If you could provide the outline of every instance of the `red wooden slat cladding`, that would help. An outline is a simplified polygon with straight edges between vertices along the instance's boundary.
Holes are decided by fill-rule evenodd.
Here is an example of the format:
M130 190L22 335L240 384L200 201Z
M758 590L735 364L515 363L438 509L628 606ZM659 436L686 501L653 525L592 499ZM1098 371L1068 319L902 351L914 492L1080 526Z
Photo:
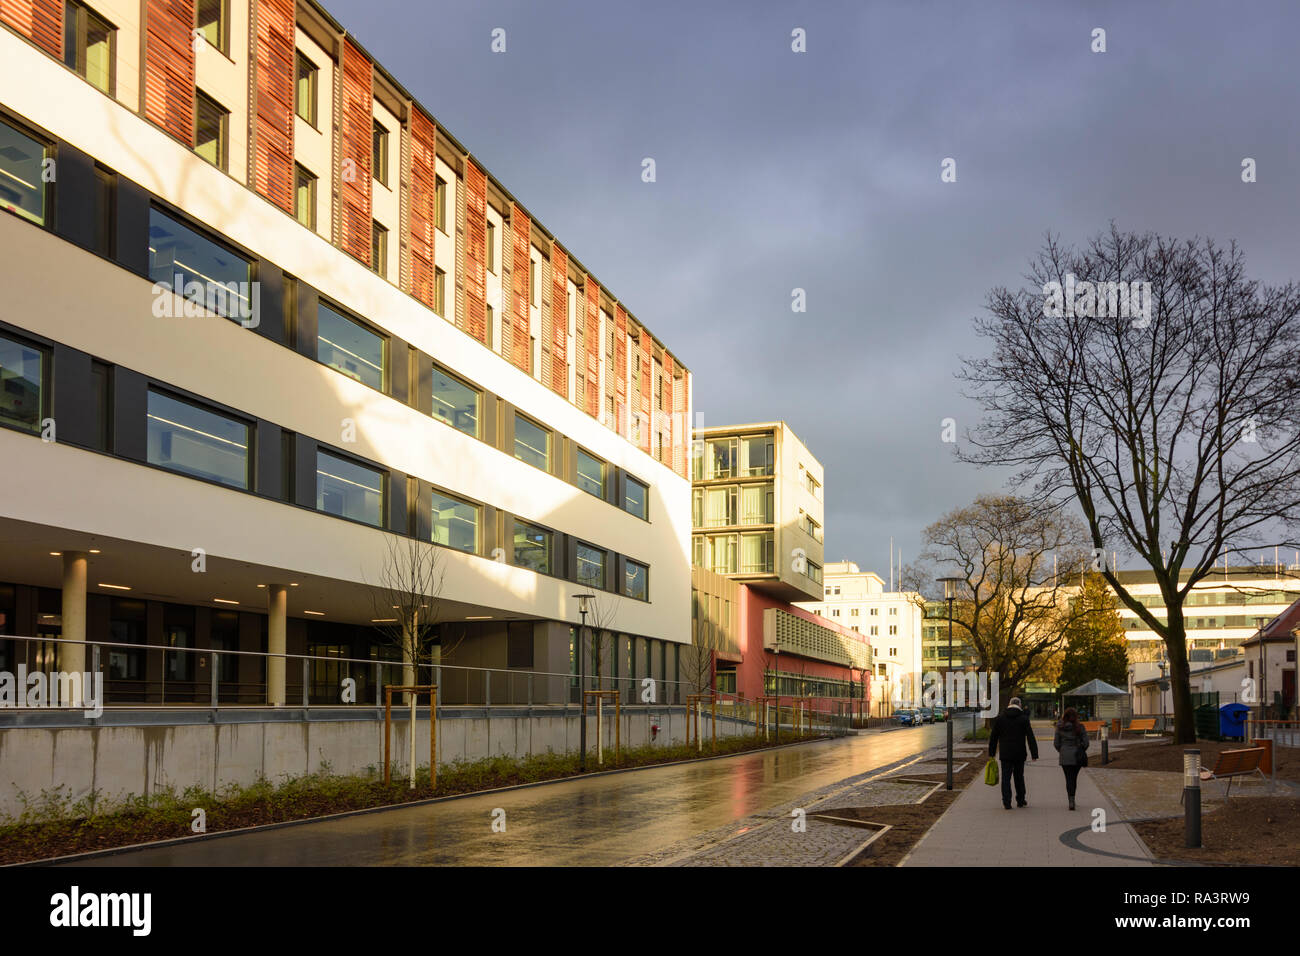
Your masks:
M665 352L664 360L663 385L669 391L662 416L664 423L661 427L664 432L667 447L663 451L663 459L670 469L676 467L676 446L674 440L674 425L673 414L676 409L676 400L674 384L674 365L672 357Z
M620 435L626 436L628 432L627 395L628 382L627 369L628 362L627 347L627 313L619 304L616 308L616 317L615 321L616 335L615 352L616 356L615 383L615 399L616 421L615 426Z
M294 162L293 141L295 46L295 0L259 0L257 7L257 102L255 168L255 187L258 192L287 212L294 212Z
M373 114L372 65L366 55L348 40L344 40L342 61L343 89L341 136L341 191L342 219L340 245L347 252L367 265L371 259L373 222L371 206L373 130Z
M513 210L511 218L513 250L512 287L513 295L513 332L510 359L521 370L528 371L531 357L530 326L530 252L531 220L517 204L513 204Z
M436 187L436 126L420 109L413 109L410 124L411 172L410 205L410 238L409 245L411 294L428 307L436 309L435 292L435 211Z
M568 295L567 291L568 261L567 254L557 243L552 245L551 262L551 272L553 281L552 300L552 369L551 388L559 395L568 398L568 368L567 345L568 319Z
M8 24L51 55L61 59L62 53L64 0L0 0L0 20Z
M678 401L679 421L682 431L678 441L680 456L676 466L677 473L684 477L688 477L689 448L691 443L691 434L689 391L690 376L687 371L683 369L682 384Z
M147 0L147 35L145 57L145 116L188 146L192 146L194 138L195 77L193 37L195 18L194 0Z
M641 368L641 386L640 411L642 418L641 448L649 454L653 449L652 436L655 425L652 417L653 399L651 392L653 355L650 335L644 326L641 331L640 342L642 355Z
M588 275L585 282L586 298L586 328L584 333L586 374L586 392L584 408L592 417L598 417L600 412L599 375L599 358L602 346L600 339L599 314L599 303L600 287L592 277Z
M486 241L487 231L486 208L486 179L484 173L471 161L467 161L465 166L466 214L466 331L481 342L486 343Z

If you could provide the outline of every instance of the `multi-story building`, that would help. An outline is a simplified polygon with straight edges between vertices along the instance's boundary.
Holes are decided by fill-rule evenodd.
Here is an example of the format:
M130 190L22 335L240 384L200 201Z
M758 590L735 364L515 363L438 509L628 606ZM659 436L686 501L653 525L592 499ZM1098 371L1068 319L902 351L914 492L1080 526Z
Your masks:
M678 646L690 637L687 443L692 378L673 353L322 8L309 0L25 0L0 5L0 239L7 280L0 325L0 453L7 487L0 499L0 633L130 645L385 657L372 628L387 619L373 599L394 542L413 539L440 546L438 620L462 642L453 663L568 673L574 664L575 591L605 592L615 601L627 676L673 677ZM104 657L109 699L168 701L207 695L206 657L115 649ZM222 698L265 685L266 702L282 703L305 679L259 658L220 658ZM77 671L90 664L83 645L0 641L0 671L22 656Z
M856 563L847 560L826 563L822 601L799 602L798 606L862 635L868 640L872 650L871 695L874 716L888 716L897 702L914 702L917 675L936 668L936 663L928 660L922 668L922 603L914 592L887 591L885 581L874 572L863 572Z
M798 600L822 594L824 533L823 468L785 423L695 429L693 448L694 603L694 643L713 654L713 689L751 697L760 694L815 697L819 708L828 710L848 699L861 712L871 699L872 647L864 632L811 611Z
M824 469L784 422L695 429L692 453L692 491L693 564L743 583L756 585L774 597L792 602L822 596L824 530Z

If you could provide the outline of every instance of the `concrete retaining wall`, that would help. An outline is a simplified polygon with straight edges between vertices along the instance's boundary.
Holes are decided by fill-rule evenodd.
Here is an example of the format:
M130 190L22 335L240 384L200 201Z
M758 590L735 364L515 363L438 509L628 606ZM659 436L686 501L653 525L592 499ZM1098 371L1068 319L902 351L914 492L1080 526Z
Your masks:
M127 796L198 787L215 791L232 784L249 785L262 776L274 782L322 770L345 775L383 769L384 723L371 717L364 719L297 720L48 727L24 726L0 729L0 816L17 816L23 809L22 796L39 805L42 792L63 788L62 795L75 803L97 790L99 799L115 802ZM578 751L580 718L557 707L552 714L538 707L530 715L490 715L478 708L465 715L447 707L438 719L438 756L440 765L492 756ZM659 720L658 744L684 743L687 730L685 707L625 709L620 730L624 747L650 744L651 715ZM409 717L395 710L392 731L392 756L399 776L407 772ZM429 725L426 713L417 720L417 766L428 765ZM719 717L718 736L753 733L753 725ZM602 719L605 746L613 747L614 717L610 714ZM588 717L588 748L593 760L596 746L596 719Z

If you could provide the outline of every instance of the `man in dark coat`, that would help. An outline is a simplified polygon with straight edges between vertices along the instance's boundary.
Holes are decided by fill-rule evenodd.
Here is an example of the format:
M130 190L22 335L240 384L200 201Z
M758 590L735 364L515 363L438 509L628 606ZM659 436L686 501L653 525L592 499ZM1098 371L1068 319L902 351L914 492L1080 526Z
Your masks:
M999 757L1001 765L1001 792L1004 809L1011 809L1011 784L1014 776L1016 805L1023 808L1027 805L1024 772L1027 755L1026 748L1034 761L1039 758L1037 742L1029 719L1023 710L1021 699L1013 696L1004 712L993 721L989 741L989 758Z

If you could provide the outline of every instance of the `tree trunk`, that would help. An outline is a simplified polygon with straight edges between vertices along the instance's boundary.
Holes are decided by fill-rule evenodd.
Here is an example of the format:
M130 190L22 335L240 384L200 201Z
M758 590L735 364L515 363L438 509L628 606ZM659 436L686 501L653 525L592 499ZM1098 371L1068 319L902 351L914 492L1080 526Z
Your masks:
M1187 656L1185 627L1181 607L1169 609L1169 628L1165 641L1170 668L1170 693L1174 716L1174 744L1194 744L1196 740L1194 716L1190 687L1190 674Z

